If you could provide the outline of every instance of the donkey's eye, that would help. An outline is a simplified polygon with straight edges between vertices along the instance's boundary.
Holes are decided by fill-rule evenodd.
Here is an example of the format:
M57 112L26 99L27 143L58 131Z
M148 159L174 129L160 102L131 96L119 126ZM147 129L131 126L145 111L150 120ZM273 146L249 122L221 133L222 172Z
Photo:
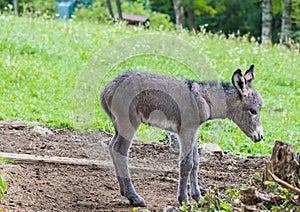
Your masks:
M251 109L247 111L251 114L249 115L256 115L257 114L256 110Z

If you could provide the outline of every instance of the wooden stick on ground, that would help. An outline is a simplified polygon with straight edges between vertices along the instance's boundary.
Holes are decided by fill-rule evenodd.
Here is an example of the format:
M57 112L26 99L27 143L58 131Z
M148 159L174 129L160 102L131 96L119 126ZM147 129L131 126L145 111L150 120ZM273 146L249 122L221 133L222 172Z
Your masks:
M298 194L300 194L300 189L299 189L296 187L284 181L279 178L268 169L267 172L268 170L268 172L272 177L274 181L287 188Z
M23 163L38 163L40 162L45 163L56 164L67 165L88 166L97 166L105 168L113 169L113 165L112 162L108 161L97 160L85 159L71 158L67 157L47 156L41 156L25 154L18 154L12 153L0 152L0 156L7 159L12 160ZM145 167L143 167L129 166L129 169L134 172L139 173L163 173L167 170L159 169L153 169Z

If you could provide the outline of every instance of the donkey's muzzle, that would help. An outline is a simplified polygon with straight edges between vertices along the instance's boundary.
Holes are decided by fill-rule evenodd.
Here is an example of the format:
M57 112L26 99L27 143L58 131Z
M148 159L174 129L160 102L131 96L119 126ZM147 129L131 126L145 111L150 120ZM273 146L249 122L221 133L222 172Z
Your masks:
M258 142L262 140L263 138L263 129L261 124L260 126L256 128L256 130L252 133L252 137L251 135L253 141L256 142Z

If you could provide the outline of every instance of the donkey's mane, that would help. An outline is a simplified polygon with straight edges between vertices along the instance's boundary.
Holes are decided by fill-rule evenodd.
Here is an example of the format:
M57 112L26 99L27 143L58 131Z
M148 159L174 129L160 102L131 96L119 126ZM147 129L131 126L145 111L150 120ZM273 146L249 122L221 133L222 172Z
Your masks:
M187 84L190 90L192 88L192 84L195 83L196 83L202 87L221 87L225 90L235 90L234 86L229 82L220 81L222 82L216 81L212 81L214 80L208 81L197 81L193 80L185 79Z

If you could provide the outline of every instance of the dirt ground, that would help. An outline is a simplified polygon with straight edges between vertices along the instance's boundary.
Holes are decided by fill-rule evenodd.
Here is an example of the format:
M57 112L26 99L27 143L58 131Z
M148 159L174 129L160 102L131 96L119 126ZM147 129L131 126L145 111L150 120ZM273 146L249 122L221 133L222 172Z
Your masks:
M118 186L111 160L108 153L107 142L111 135L101 132L83 132L71 130L53 129L49 132L41 132L32 127L25 127L36 123L22 123L3 120L0 124L0 152L46 156L54 156L101 161L100 165L80 165L49 163L41 161L31 162L25 162L19 161L15 164L2 164L0 169L8 184L8 188L4 199L0 201L0 210L23 211L132 211L129 201L119 194ZM177 198L178 160L178 155L159 144L147 144L136 142L131 147L129 163L132 171L133 182L138 193L145 198L147 209L153 211L161 211L168 206L178 207ZM199 170L199 179L200 185L208 189L218 185L221 192L230 189L240 188L242 184L247 183L255 172L263 172L265 158L256 157L240 158L227 153L223 157L208 154L202 155Z

